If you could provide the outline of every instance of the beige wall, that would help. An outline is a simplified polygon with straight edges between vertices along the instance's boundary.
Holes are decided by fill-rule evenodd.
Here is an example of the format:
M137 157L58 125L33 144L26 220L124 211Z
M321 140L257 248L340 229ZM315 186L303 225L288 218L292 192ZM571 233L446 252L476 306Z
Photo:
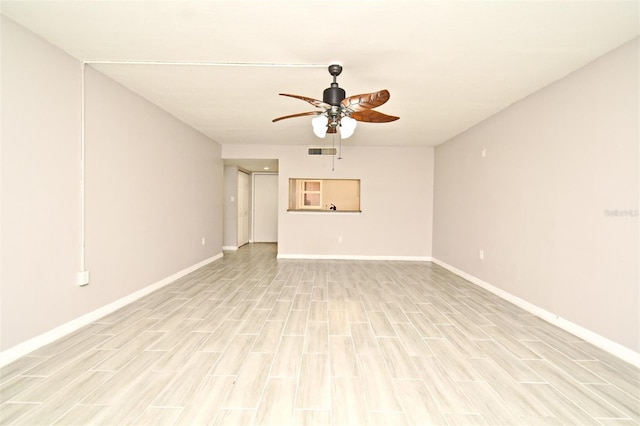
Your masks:
M365 147L343 146L342 151L343 160L335 160L335 171L332 171L331 157L308 156L304 146L235 146L223 145L223 158L279 158L279 172L278 253L282 256L425 258L431 257L433 162L433 148L423 147ZM289 179L299 177L330 179L361 179L361 213L324 213L288 212Z
M91 68L86 69L86 168L87 268L91 271L92 285L86 291L99 300L121 297L220 253L222 245L223 167L219 145L122 86Z
M80 134L80 63L4 17L0 15L1 23L1 122L1 204L0 225L1 233L0 304L0 349L5 349L47 330L82 313L81 296L75 282L75 275L79 268L79 226Z
M80 229L81 63L2 16L2 96L1 195L0 350L6 350L58 327L220 253L222 241L222 164L219 145L111 80L89 68L86 73L86 261L92 282L86 287L76 286L76 274L80 269Z
M338 180L328 179L323 182L323 196L324 204L327 205L334 204L337 210L359 210L359 182L356 180Z
M639 174L638 39L523 100L435 149L434 252L435 258L556 315L640 353L639 235L638 216ZM628 212L634 216L612 216L607 213L616 210ZM479 259L479 250L484 250L484 260Z

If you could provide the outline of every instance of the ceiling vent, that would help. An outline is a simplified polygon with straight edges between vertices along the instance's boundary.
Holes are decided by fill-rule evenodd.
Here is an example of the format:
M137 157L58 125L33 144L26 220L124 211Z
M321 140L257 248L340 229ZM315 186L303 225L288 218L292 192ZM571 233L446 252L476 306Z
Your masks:
M308 155L310 156L325 155L334 155L334 157L337 153L337 149L332 147L333 148L313 147L312 148L308 148Z

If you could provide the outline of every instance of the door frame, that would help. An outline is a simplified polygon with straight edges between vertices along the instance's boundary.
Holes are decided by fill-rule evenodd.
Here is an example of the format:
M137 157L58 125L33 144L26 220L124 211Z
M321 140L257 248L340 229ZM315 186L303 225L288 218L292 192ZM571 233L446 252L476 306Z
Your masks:
M236 247L241 247L241 246L251 242L251 199L252 195L251 180L251 174L239 169L237 171L237 216L236 239ZM241 196L241 186L240 184L241 174L245 175L247 187ZM243 238L241 242L241 229L243 225L243 221L246 226L246 242ZM246 218L245 220L241 212L243 208L243 199L247 206L246 213Z

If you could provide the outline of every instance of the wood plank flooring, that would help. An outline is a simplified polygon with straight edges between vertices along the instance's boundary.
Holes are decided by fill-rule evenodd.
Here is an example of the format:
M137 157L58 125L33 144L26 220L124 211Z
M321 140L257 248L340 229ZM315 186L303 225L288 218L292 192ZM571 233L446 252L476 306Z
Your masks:
M0 373L0 423L22 425L251 425L426 425L515 424L582 425L640 425L640 370L429 262L276 260L276 245L267 244L247 245L112 314L3 368Z

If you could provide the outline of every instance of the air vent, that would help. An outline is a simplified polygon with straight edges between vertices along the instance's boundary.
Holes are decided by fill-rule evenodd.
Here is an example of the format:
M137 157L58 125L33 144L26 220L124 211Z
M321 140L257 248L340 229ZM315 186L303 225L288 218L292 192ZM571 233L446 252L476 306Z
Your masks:
M337 155L337 149L335 148L325 148L319 147L317 148L308 148L308 155L312 156L325 155Z

